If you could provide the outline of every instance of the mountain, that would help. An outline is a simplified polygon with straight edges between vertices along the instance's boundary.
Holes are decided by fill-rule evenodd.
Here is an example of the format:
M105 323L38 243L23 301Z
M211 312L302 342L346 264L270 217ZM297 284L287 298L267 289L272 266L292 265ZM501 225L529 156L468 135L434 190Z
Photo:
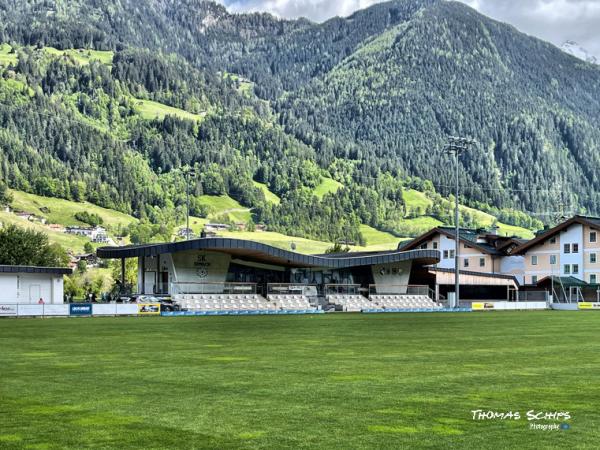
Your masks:
M229 195L246 208L252 208L253 221L265 222L275 231L327 240L346 239L361 241L360 224L399 234L414 234L407 221L426 215L450 224L452 216L448 200L454 180L451 161L444 151L447 136L457 134L475 137L479 143L461 158L460 180L465 202L515 226L536 227L541 223L519 210L544 217L561 203L585 213L598 213L600 146L600 69L574 58L553 46L486 17L459 3L436 0L400 0L378 4L347 17L316 23L305 20L282 20L267 14L232 14L219 4L197 0L28 1L0 0L0 123L0 174L10 187L37 194L90 201L128 213L151 223L167 223L182 216L185 206L185 182L180 167L194 166L199 176L192 190L193 214L204 215L201 195ZM431 200L423 208L410 210L404 197L412 188L422 192ZM339 186L323 196L314 195L327 179ZM268 201L258 183L282 200L277 204ZM465 224L478 225L475 215L465 214Z
M580 45L574 41L568 40L561 45L561 50L586 62L594 64L598 64L597 58L591 54L584 48Z

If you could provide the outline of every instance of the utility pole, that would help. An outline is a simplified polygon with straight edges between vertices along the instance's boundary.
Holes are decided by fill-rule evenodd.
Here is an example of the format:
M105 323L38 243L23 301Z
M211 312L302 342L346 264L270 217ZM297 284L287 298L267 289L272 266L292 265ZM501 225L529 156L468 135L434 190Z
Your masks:
M448 144L445 151L450 154L454 154L455 170L455 292L454 301L452 307L458 308L460 299L460 257L460 227L459 222L460 218L459 205L460 183L459 182L459 156L468 150L471 145L475 144L475 140L469 138L457 137L452 136L448 138Z

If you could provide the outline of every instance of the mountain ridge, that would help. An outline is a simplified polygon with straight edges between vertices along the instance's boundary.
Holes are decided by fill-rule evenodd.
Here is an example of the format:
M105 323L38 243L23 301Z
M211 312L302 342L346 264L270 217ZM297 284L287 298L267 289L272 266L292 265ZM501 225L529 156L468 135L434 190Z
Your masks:
M4 84L0 104L18 101L24 111L8 113L0 107L0 130L10 130L0 142L4 180L13 188L72 197L78 183L85 183L84 198L155 222L183 214L181 166L197 166L201 177L192 191L192 199L205 193L230 195L246 207L253 207L254 218L283 231L332 240L350 235L358 241L360 224L398 233L408 215L402 189L436 190L448 198L454 185L450 161L443 151L448 134L476 136L480 144L461 160L461 186L466 203L522 226L536 227L539 223L514 209L538 213L554 210L558 201L584 212L597 212L599 180L596 170L600 137L593 124L600 116L600 71L565 54L549 44L530 37L458 3L435 0L410 0L381 3L346 17L320 22L278 19L268 14L230 14L223 6L196 0L145 0L143 9L133 0L100 3L84 0L68 3L49 0L25 3L0 0L0 43L12 43L14 48L3 57L9 63L0 72ZM139 101L203 115L191 121L164 113L139 118ZM112 51L111 65L74 65L72 59L87 49ZM315 200L311 193L323 178L332 178L345 187ZM103 134L89 137L86 130L69 130L68 116L90 122ZM452 220L445 203L438 199L431 212L445 223ZM282 200L280 204L268 203L255 181L265 186ZM35 110L49 110L63 121L41 121ZM14 87L17 82L34 93L28 97ZM56 55L42 55L48 45L59 49ZM309 224L311 217L328 218L324 223ZM32 154L33 168L19 155ZM73 131L83 144L69 142ZM43 137L36 142L30 138L32 132Z

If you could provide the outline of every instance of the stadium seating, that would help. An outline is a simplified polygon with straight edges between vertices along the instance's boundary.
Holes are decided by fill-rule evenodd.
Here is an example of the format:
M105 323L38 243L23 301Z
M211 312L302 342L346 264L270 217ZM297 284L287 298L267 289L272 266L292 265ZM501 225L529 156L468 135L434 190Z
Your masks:
M341 305L344 311L354 312L358 312L364 309L377 309L378 306L365 297L361 295L355 294L333 294L327 296L327 299L330 304Z
M431 300L427 295L392 295L374 294L370 296L371 301L376 304L385 309L435 309L440 308L443 306Z
M182 309L203 311L254 310L273 310L278 309L276 304L268 301L263 297L257 294L175 294L172 299L180 305Z
M280 309L285 310L307 310L312 308L308 297L304 295L284 294L272 294L268 296L269 301L274 302Z

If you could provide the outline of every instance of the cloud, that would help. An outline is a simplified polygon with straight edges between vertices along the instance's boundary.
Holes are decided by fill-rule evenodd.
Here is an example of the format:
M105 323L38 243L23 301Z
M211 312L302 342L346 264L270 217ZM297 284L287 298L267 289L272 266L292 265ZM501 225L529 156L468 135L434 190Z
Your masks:
M525 33L539 37L560 46L565 40L574 40L600 59L600 35L597 31L600 25L600 0L459 0L495 19L509 23ZM278 16L289 18L306 17L315 21L323 21L334 16L347 16L356 10L368 7L383 0L219 0L233 12L266 11Z

